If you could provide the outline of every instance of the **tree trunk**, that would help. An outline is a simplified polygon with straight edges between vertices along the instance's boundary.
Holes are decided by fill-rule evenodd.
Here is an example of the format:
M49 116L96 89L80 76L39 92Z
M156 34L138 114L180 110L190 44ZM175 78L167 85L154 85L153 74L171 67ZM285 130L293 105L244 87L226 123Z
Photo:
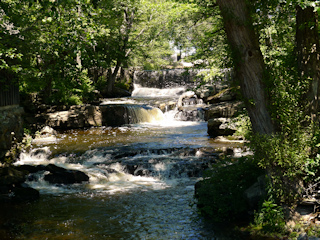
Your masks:
M43 101L48 104L50 103L50 99L52 94L52 81L54 81L50 78L49 78L46 83L43 90Z
M263 83L263 79L265 68L263 57L259 45L258 39L254 31L252 23L245 0L217 0L217 3L221 11L228 40L233 54L235 77L240 83L241 89L252 125L253 131L256 133L271 135L274 131L274 127L268 109L268 100L265 91L265 87Z
M314 122L319 122L319 109L320 77L319 46L318 23L318 15L313 7L300 8L302 7L298 6L296 8L296 36L297 52L298 68L301 80L309 80L310 82L309 87L306 92L302 100L302 106L305 106L305 111L307 116L310 116L310 120Z
M107 84L107 93L108 95L112 95L114 91L114 86L117 75L120 68L120 64L119 61L116 65L116 66L113 70L113 72L111 68L109 71L110 71L108 75Z

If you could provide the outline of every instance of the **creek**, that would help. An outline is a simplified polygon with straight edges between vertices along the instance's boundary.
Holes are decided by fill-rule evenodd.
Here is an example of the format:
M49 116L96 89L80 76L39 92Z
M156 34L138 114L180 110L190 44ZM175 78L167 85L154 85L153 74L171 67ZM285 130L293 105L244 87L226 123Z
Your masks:
M68 185L50 184L42 179L45 172L33 174L27 182L30 186L40 191L41 196L39 200L24 204L15 204L5 203L0 206L0 239L109 239L152 239L156 240L167 239L237 239L230 232L222 227L208 223L199 216L194 201L194 183L200 179L203 169L215 162L217 149L225 147L225 143L217 142L207 136L207 123L203 121L181 121L176 118L176 109L164 113L156 111L148 121L117 127L100 127L81 130L60 131L51 141L35 141L30 152L23 153L16 165L46 165L50 163L69 169L84 171L90 178L87 183ZM132 97L125 99L108 99L102 104L123 104L127 105L144 103L153 104L158 101L176 101L184 89L149 89L136 87Z

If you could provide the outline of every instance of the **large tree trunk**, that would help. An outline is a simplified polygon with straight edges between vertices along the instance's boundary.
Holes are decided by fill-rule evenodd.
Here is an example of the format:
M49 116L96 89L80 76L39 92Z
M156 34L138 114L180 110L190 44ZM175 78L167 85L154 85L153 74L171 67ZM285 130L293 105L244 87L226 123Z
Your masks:
M252 23L245 0L217 0L217 3L221 11L228 40L233 54L235 77L240 83L241 89L252 125L253 131L256 133L271 135L274 131L274 127L268 109L268 101L263 81L265 66L258 39L254 31Z
M318 23L318 15L313 7L300 8L302 7L298 6L296 8L296 41L297 47L298 69L302 80L306 80L310 81L309 87L307 90L305 95L302 100L302 106L305 106L305 111L306 115L310 116L310 120L314 122L319 122L319 108L320 78L319 44Z

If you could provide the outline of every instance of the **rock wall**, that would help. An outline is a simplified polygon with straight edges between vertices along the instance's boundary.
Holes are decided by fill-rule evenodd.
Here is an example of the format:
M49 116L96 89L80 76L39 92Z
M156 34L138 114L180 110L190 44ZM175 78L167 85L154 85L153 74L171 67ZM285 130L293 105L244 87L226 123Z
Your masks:
M133 75L133 82L140 85L144 87L162 88L166 88L177 87L185 86L189 88L197 86L197 82L201 81L196 75L201 71L208 71L206 70L196 69L190 70L192 69L165 69L167 70L151 71L143 70L139 71L135 71Z
M4 157L7 151L11 148L14 137L17 141L21 141L23 136L23 123L22 116L24 112L23 108L17 105L11 105L13 106L0 107L0 159Z

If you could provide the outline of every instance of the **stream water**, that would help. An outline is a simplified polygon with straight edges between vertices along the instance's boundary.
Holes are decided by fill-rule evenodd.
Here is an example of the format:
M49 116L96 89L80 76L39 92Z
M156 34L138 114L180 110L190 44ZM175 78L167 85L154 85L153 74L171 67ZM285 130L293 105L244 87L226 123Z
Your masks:
M175 112L170 111L151 122L135 124L119 127L102 127L83 130L74 130L59 132L56 137L50 141L34 141L32 150L21 155L17 165L26 164L36 165L53 163L64 168L81 170L91 178L88 183L67 185L53 185L43 180L44 173L33 175L27 183L40 191L41 196L39 200L26 204L4 204L0 206L0 239L137 239L152 239L156 240L167 239L237 239L232 233L205 221L198 215L194 200L194 185L201 177L201 172L205 166L215 162L215 151L225 145L214 141L207 136L207 125L205 121L194 122L180 121L174 118ZM154 96L142 96L150 90L139 89L140 93L129 99L119 99L110 101L115 104L119 102L128 104L142 101L147 102L154 101ZM176 98L175 94L170 93L170 98Z

